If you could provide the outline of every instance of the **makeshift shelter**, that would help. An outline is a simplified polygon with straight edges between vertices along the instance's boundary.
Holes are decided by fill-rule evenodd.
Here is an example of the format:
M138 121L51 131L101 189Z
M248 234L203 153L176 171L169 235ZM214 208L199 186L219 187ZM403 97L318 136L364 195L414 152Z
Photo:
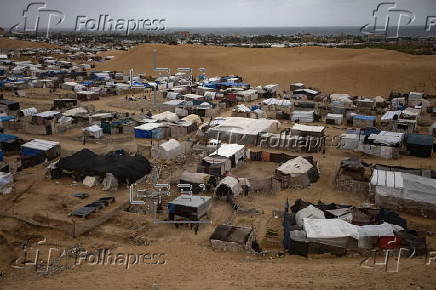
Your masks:
M60 143L52 141L38 139L34 139L22 145L21 146L21 156L23 167L29 167L34 166L43 162L46 160L51 160L59 156L60 156Z
M256 90L254 89L248 89L250 90L241 91L236 93L237 97L236 97L238 101L248 102L250 101L257 100L258 98L258 94Z
M87 136L90 136L96 139L101 138L103 135L103 130L100 126L96 125L95 125L88 127L83 129L83 130Z
M355 115L354 115L353 118L353 126L359 128L364 128L375 127L376 123L376 117L374 116Z
M134 128L135 138L150 139L162 139L166 137L165 135L165 131L163 129L163 125L160 123L148 123L141 125Z
M352 108L353 104L353 102L351 99L350 95L346 94L331 94L330 97L331 105L330 105L332 113L338 113L342 114L346 112L344 110Z
M9 113L14 112L20 110L20 106L19 102L9 100L5 99L1 99L0 102L0 107L5 113Z
M59 110L68 109L72 108L78 104L77 99L68 99L64 98L62 99L54 99L53 101L53 105L55 109Z
M329 113L326 117L326 124L337 125L342 125L343 121L343 115L341 114L336 114Z
M0 193L3 194L8 194L12 192L13 186L13 182L14 182L13 178L13 174L10 173L0 172Z
M179 117L175 113L167 111L166 111L159 114L154 115L153 114L152 119L162 122L175 122L179 121Z
M436 122L434 122L430 127L429 131L430 135L434 136L435 138L436 136Z
M97 100L98 98L98 94L96 92L90 91L79 91L76 93L77 99L77 100L84 101L93 100Z
M436 179L433 179L408 173L379 170L375 169L371 178L371 190L375 196L375 201L378 206L395 209L401 209L412 213L428 215L436 218Z
M386 130L388 130L396 132L413 133L416 129L417 121L415 120L406 119L402 118L403 114L402 115L402 111L387 111L381 118L381 126Z
M317 168L311 163L303 157L299 156L284 163L276 169L274 174L274 178L280 181L283 189L291 187L307 187L312 183L317 181L319 177L319 173Z
M198 194L206 190L209 190L211 187L216 185L216 178L213 176L208 174L202 173L194 173L186 171L184 171L181 175L179 180L179 184L187 184L191 185L191 192L194 194Z
M250 252L258 250L258 246L256 241L255 230L251 227L243 227L231 225L220 225L215 228L213 233L209 238L212 248L217 250L238 252L239 251L245 251Z
M168 203L168 220L179 220L198 221L208 216L210 210L212 205L212 201L211 197L205 196L181 195L174 200Z
M308 136L319 137L323 137L325 133L325 127L321 126L311 126L300 124L294 124L291 130L292 135L302 136L304 137Z
M337 189L343 192L359 194L366 195L369 193L369 187L370 175L368 166L370 165L356 158L349 158L341 161L340 167L335 177L335 182Z
M295 97L300 96L302 95L306 97L307 99L312 100L318 95L319 95L319 92L315 90L305 88L303 89L298 89L293 91L293 96Z
M411 155L421 157L431 157L433 153L433 136L429 135L417 134L409 134L407 137L406 143L407 149L410 153Z
M192 114L190 115L189 115L183 118L182 120L189 121L196 125L197 126L201 125L202 121L201 123L201 119L198 115Z
M0 134L0 148L1 152L19 152L21 146L24 142L23 140L18 137L14 135L6 134Z
M364 110L371 111L375 109L376 105L376 104L375 100L367 98L365 98L357 100L357 105L358 109L362 109Z
M215 195L219 197L226 197L227 199L228 200L232 200L236 197L243 192L243 190L237 178L231 176L227 176L219 182L215 190Z
M232 144L221 144L216 151L215 151L209 155L210 157L219 156L227 158L231 161L231 164L232 168L237 167L240 162L244 159L245 155L245 147L244 145Z
M152 167L146 158L142 156L131 156L123 153L111 152L105 155L98 155L87 149L83 149L70 156L62 158L54 165L51 174L53 178L62 176L62 172L71 173L77 178L82 179L88 176L97 176L105 179L107 173L111 173L117 178L118 183L127 184L131 184L140 179L151 172Z
M202 173L206 173L212 175L216 177L220 177L224 175L225 173L230 171L232 167L231 164L231 160L225 157L218 156L214 156L212 157L208 156L203 158L201 163L199 164L197 168L197 172Z
M35 108L33 107L29 107L31 108L22 109L17 113L18 117L24 117L33 116L37 114L38 112L39 111Z
M167 160L175 159L177 156L183 153L183 147L181 143L174 139L171 139L159 145L157 150L156 155L158 159Z
M291 121L295 122L298 121L304 123L310 123L314 122L314 111L294 111L292 114Z
M272 133L278 129L280 123L276 120L261 119L257 119L234 117L227 117L220 120L219 124L215 126L208 129L206 133L210 139L218 139L230 143L234 143L246 145L256 145L258 137L260 133L268 132Z

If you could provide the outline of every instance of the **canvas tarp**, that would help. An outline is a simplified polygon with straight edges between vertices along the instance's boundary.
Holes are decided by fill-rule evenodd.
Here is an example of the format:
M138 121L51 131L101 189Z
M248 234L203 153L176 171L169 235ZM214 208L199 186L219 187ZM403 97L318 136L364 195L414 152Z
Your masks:
M95 138L101 138L103 135L103 130L100 126L96 125L94 125L83 129L87 134Z
M275 170L282 172L283 174L287 174L291 175L291 177L297 176L301 174L307 174L309 171L313 166L312 164L303 157L299 156L295 158L288 161L284 163L279 167Z
M76 175L84 177L89 176L106 176L106 173L112 173L117 178L120 183L130 184L150 173L152 168L147 159L141 156L132 156L123 154L111 153L104 155L97 155L93 152L87 149L83 149L70 156L61 159L55 164L55 168L59 168L68 172L72 172Z
M258 134L266 132L268 133L272 133L278 129L280 123L276 120L262 119L256 119L237 117L228 117L226 118L212 121L211 125L217 124L218 125L208 129L207 134L209 138L219 139L223 141L227 141L228 143L247 144L255 145L257 140Z
M304 223L304 219L308 218L313 219L325 219L325 215L324 215L323 211L317 208L312 205L309 205L309 206L300 210L296 213L295 218L297 224L300 228L303 227Z
M176 158L179 154L183 153L183 148L181 143L174 139L171 139L166 142L160 145L159 146L158 156L162 159L172 159Z
M399 199L410 200L416 202L430 204L434 206L436 205L436 179L428 178L411 174L399 172L395 172L380 170L374 170L371 180L371 185L375 186L376 200L377 202L377 196L382 197L391 197Z
M355 240L359 240L359 235L357 227L347 222L340 219L315 219L305 218L303 221L303 228L306 232L307 238L309 242L318 243L336 247L347 248L348 243L350 238Z
M234 197L238 196L243 190L237 178L229 176L227 176L219 182L216 188L215 193L218 195L231 195Z
M343 116L342 114L338 114L328 113L326 117L326 123L332 123L336 125L341 125L343 121Z
M292 114L291 121L294 121L299 120L300 122L307 123L312 123L314 120L314 111L294 111Z

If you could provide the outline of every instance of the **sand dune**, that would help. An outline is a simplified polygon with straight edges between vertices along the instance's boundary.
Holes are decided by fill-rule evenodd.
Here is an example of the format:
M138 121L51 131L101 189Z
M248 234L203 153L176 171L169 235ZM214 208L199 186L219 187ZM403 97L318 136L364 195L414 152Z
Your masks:
M347 49L314 47L255 49L186 45L176 46L147 44L134 48L127 52L118 53L115 58L96 67L97 70L117 70L128 71L131 67L137 72L145 72L152 75L152 49L156 48L158 52L157 65L161 67L169 67L173 70L178 67L192 67L198 74L198 68L205 67L209 76L228 74L238 74L254 85L273 83L279 83L283 89L288 89L290 82L301 82L329 93L340 92L366 96L387 95L391 90L402 91L424 91L428 93L436 93L436 56L415 56L393 51L377 49Z
M9 49L31 48L58 48L58 46L52 44L39 42L22 41L22 40L13 39L2 37L0 37L0 48Z

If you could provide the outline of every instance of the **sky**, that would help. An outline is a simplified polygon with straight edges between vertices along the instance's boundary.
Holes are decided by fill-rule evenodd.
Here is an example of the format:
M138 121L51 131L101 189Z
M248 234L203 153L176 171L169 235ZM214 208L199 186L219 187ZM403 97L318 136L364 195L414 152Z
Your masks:
M57 27L62 28L74 28L78 16L85 16L89 19L98 19L100 14L107 14L114 19L165 19L166 27L291 27L324 26L363 26L371 21L373 11L381 1L377 0L221 0L217 1L199 0L167 0L163 1L151 0L99 0L95 1L87 0L38 0L32 1L0 0L0 26L7 29L16 24L22 22L22 14L27 5L34 2L44 2L48 8L62 11L65 15L65 20ZM386 2L395 2L397 8L412 11L416 18L411 25L425 25L428 16L436 16L436 0L387 0Z

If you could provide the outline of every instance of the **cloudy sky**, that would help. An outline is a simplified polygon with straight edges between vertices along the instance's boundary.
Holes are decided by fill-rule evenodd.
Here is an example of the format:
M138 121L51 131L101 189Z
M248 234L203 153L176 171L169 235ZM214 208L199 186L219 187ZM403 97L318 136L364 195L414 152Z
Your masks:
M95 1L87 0L38 0L32 1L0 0L0 27L9 28L21 21L23 11L28 4L34 2L45 2L48 8L62 11L66 16L61 28L74 27L78 16L84 16L98 19L100 14L108 14L115 19L166 19L166 27L259 27L290 26L361 26L369 22L374 9L384 1L366 0L221 0L217 1L195 0L167 0L163 1L155 0L99 0ZM428 16L436 16L436 0L388 0L384 2L395 2L398 8L413 11L416 20L411 25L424 25Z

